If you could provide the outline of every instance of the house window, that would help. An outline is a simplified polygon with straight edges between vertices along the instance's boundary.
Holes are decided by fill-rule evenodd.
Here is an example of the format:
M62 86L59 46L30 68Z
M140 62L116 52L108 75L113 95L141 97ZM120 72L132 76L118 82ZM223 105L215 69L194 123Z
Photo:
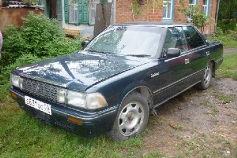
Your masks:
M163 19L171 19L172 17L172 0L163 0Z
M62 7L61 0L57 0L56 10L57 18L60 22L62 19L62 13L61 15L62 11Z
M202 8L203 14L206 14L204 15L208 16L208 0L203 0L203 4Z
M196 5L196 0L189 0L189 5Z
M192 17L194 13L194 9L196 6L195 5L197 4L197 0L189 0L189 10L190 14L189 12L188 22L192 21Z
M95 24L96 10L96 5L100 3L100 0L90 0L89 3L89 12L90 10L89 15L89 24L93 25L94 24Z
M92 24L92 26L95 22L96 10L96 4L100 3L102 1L100 0L64 0L64 6L65 22L67 23L79 25L77 24ZM107 0L103 0L103 2L107 3Z
M74 0L68 0L68 5L69 9L68 13L69 11L69 23L72 23L77 24L78 22L78 2Z

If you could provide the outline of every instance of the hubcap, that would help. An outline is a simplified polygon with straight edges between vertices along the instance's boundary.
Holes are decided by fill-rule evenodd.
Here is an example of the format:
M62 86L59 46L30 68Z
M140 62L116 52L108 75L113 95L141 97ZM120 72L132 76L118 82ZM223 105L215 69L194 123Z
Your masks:
M119 128L120 133L125 136L130 136L137 132L140 128L141 124L143 123L144 117L144 110L141 104L137 102L131 102L125 106L120 113L119 116L118 122Z
M204 76L204 84L207 85L210 83L211 79L211 72L212 74L211 69L209 64L205 69Z

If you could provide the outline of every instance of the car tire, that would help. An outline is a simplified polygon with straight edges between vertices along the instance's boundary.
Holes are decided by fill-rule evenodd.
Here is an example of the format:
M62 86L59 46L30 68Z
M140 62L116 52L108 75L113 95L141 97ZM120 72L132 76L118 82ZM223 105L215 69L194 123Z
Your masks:
M113 140L119 141L128 139L128 138L137 136L145 130L148 121L149 115L149 107L147 101L145 97L139 93L131 93L124 99L120 107L116 118L112 129L108 134Z
M201 81L197 86L198 88L204 90L208 88L210 86L213 74L213 63L211 62L209 62L205 68Z

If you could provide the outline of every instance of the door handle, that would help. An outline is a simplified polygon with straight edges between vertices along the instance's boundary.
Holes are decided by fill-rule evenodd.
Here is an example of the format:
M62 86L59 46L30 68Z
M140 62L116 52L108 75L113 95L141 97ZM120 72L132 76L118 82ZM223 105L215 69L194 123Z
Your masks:
M188 64L189 62L189 58L185 59L185 64Z

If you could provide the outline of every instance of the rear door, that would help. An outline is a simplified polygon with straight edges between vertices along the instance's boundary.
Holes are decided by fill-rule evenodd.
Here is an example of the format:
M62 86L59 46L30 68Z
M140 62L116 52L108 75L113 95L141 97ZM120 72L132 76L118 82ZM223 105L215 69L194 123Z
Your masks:
M204 39L196 29L192 26L184 26L183 29L184 32L187 40L187 44L189 55L189 59L190 65L192 69L192 74L190 78L191 82L194 83L200 81L205 67L208 62L208 57L211 51L211 47L207 45Z

